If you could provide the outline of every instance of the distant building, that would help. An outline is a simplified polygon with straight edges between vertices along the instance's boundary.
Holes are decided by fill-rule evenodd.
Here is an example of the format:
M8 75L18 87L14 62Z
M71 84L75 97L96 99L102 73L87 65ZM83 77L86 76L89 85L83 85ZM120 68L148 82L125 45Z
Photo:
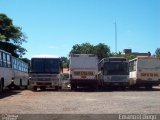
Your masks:
M125 55L129 55L142 56L151 56L151 53L149 52L145 53L133 52L132 53L132 49L124 49L123 52Z
M69 79L69 69L67 68L63 68L63 77L64 75L63 80L65 80Z

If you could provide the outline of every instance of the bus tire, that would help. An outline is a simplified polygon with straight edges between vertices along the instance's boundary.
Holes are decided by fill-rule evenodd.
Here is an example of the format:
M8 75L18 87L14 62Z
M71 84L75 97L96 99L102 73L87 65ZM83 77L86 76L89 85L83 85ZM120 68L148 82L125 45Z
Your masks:
M41 86L40 88L43 92L44 90L45 92L46 88L45 86Z
M99 85L97 83L95 86L95 91L98 91L99 89Z
M126 86L121 86L121 90L125 91L126 90Z
M0 80L0 92L4 91L3 90L2 80Z
M152 90L152 85L147 85L145 86L146 90Z
M33 91L37 91L37 86L33 86Z
M0 92L3 92L4 88L4 78L1 78L0 83Z
M27 86L26 84L25 89L28 89L28 85Z
M59 86L55 86L55 90L58 91L59 90Z
M22 87L22 79L20 79L20 81L19 86Z
M73 91L77 89L77 85L75 84L71 84L71 91Z
M62 88L62 86L59 86L59 90L63 89Z

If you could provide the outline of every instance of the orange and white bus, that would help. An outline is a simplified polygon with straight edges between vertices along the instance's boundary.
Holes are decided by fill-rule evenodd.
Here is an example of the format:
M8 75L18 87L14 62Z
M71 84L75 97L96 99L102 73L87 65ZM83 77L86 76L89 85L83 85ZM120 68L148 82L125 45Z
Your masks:
M150 89L153 87L151 86L156 86L160 84L160 59L151 57L138 57L129 61L129 71L130 69L129 82L130 86L136 86L140 87L142 86L147 88L145 89Z
M95 89L95 90L98 89L100 83L98 82L100 82L97 77L98 71L98 57L96 55L92 54L74 54L70 56L70 67L69 65L70 73L70 78L69 76L71 86L71 90L75 90L79 87L91 87Z

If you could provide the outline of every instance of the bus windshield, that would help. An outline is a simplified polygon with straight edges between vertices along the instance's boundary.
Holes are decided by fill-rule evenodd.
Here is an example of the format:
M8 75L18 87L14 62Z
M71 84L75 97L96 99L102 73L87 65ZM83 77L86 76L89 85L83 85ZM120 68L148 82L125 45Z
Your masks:
M104 75L128 75L129 73L128 67L128 63L126 62L108 62L104 63Z
M58 74L60 70L60 60L58 59L32 59L31 62L31 72L34 73L54 73Z

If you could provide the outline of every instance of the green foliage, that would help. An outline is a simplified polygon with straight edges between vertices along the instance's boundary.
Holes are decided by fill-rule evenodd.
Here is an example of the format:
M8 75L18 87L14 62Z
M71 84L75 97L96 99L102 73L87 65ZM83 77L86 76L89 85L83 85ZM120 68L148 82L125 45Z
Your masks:
M129 54L125 55L120 52L118 53L113 53L112 52L111 57L124 57L128 59L129 60L133 59L137 57L136 55Z
M98 43L100 44L93 46L95 45L91 45L90 43L84 43L80 44L77 44L73 46L71 52L70 50L70 55L73 54L96 54L98 56L99 60L100 60L105 57L109 57L110 55L110 50L109 46L106 45L102 43Z
M157 48L155 52L157 58L160 58L160 48Z
M61 57L61 59L63 63L63 68L69 68L69 61L67 57Z
M30 60L27 58L20 58L21 60L28 64L30 64Z
M70 55L73 54L93 54L94 52L94 46L89 43L81 43L83 44L78 45L80 44L77 44L73 46L71 52L70 50Z
M124 57L124 56L121 52L117 53L113 52L112 54L111 52L111 57Z
M94 51L95 49L94 55L95 53L98 57L100 61L102 59L110 56L110 50L109 46L106 45L102 43L97 44L99 45L94 46Z
M125 57L129 59L129 60L133 59L137 57L136 55L126 55Z
M0 49L2 49L8 52L12 53L12 55L16 57L19 56L17 57L24 55L27 50L21 46L23 42L26 42L26 36L22 33L21 28L14 25L13 25L12 21L9 17L4 14L1 13L0 16Z

